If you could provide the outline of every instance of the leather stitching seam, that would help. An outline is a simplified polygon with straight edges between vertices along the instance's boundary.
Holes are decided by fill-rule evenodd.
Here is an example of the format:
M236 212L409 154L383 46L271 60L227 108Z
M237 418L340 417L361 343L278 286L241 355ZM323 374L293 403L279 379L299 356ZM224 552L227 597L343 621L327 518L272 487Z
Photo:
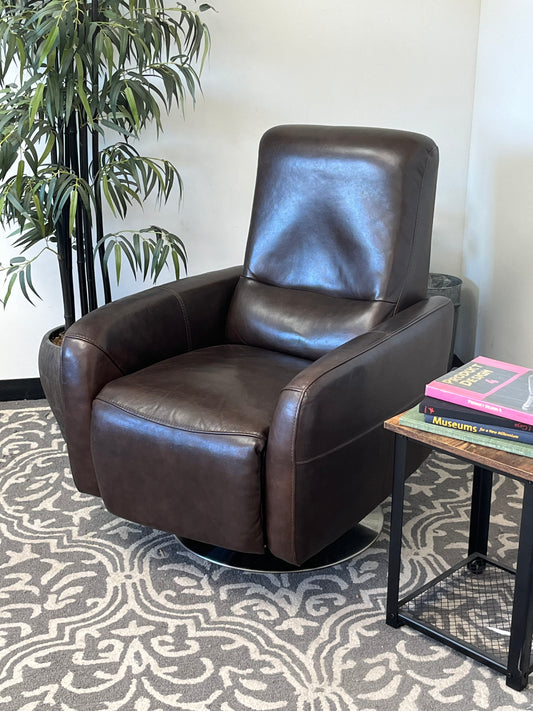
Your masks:
M184 322L186 334L187 344L187 350L190 351L192 350L192 333L190 321L185 303L180 293L175 292L168 288L164 289L173 295L179 304Z
M255 439L264 444L265 438L255 433L239 431L223 432L219 432L208 430L202 430L175 426L157 418L150 418L130 410L119 404L107 399L100 397L96 397L95 400L107 405L114 407L134 417L136 417L144 421L167 427L174 430L198 434L210 435L233 436L245 436Z
M291 473L290 482L291 480L290 503L290 531L292 532L291 545L291 551L294 559L297 559L296 550L295 522L296 516L295 510L296 502L296 467L297 463L295 455L295 435L297 428L300 413L303 399L306 397L306 392L292 388L286 388L283 390L291 390L299 393L299 399L296 405L291 429L290 440L291 444L290 451Z
M126 374L123 370L109 354L97 343L93 340L89 338L84 335L78 335L74 333L65 337L65 339L82 341L90 344L102 353L117 369L123 376Z

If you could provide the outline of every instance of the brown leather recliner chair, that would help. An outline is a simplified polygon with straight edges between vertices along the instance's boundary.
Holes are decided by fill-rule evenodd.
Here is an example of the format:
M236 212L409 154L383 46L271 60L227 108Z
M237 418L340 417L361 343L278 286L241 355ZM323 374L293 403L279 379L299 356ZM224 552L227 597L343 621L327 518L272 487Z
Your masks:
M74 479L79 490L101 496L108 510L128 520L236 551L261 554L265 550L298 566L358 522L391 492L392 436L381 426L384 420L421 399L425 383L446 371L454 308L444 297L426 298L438 150L429 138L413 133L373 128L282 126L269 130L261 141L256 188L244 266L188 278L118 300L87 315L68 329L62 351L62 385L66 414L66 439Z

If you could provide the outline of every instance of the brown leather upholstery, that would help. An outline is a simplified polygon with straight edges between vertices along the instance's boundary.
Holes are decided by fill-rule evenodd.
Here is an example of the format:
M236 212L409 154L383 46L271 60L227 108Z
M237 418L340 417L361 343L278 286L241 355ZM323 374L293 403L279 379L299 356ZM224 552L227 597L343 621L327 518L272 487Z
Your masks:
M316 358L371 328L399 310L426 296L431 228L438 155L435 143L418 135L367 128L318 128L310 126L284 126L267 131L261 142L257 184L243 274L238 284L229 315L227 333L229 340Z
M261 553L263 549L261 505L261 468L272 416L280 389L310 363L287 355L245 346L226 344L189 352L166 360L108 384L96 398L93 408L93 454L96 471L112 472L112 476L99 479L102 497L111 511L147 525L178 533L185 530L192 539L214 541L223 547L233 547L236 541L246 550ZM122 464L125 450L130 462L126 469Z
M258 553L267 547L277 556L298 565L345 532L391 492L391 441L382 420L413 404L423 393L424 384L446 370L454 307L442 297L425 298L438 156L434 142L418 134L380 129L286 125L269 130L262 139L251 225L244 266L186 279L119 300L84 317L67 331L62 354L62 385L67 416L66 435L73 475L79 490L101 495L107 507L122 517L187 537L240 551Z

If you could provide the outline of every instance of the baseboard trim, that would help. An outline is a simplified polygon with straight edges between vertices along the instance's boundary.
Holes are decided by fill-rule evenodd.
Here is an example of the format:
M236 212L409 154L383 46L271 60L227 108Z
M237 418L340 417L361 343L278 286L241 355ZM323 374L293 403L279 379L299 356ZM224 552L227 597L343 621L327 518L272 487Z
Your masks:
M23 379L0 380L0 401L31 400L41 399L45 398L40 379L38 378L27 378Z

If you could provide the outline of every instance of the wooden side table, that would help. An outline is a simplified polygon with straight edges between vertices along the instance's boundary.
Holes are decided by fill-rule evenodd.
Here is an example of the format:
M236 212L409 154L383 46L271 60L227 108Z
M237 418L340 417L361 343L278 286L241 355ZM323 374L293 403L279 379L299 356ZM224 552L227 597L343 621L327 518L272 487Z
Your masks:
M516 690L525 689L533 664L531 654L533 627L533 459L419 430L401 424L399 415L386 421L384 427L395 433L395 455L392 503L387 602L387 623L395 628L406 624L505 674L507 685ZM408 440L424 443L436 450L450 454L474 465L468 551L466 558L427 584L399 599L406 449ZM523 500L516 571L487 557L493 472L511 477L523 483Z

